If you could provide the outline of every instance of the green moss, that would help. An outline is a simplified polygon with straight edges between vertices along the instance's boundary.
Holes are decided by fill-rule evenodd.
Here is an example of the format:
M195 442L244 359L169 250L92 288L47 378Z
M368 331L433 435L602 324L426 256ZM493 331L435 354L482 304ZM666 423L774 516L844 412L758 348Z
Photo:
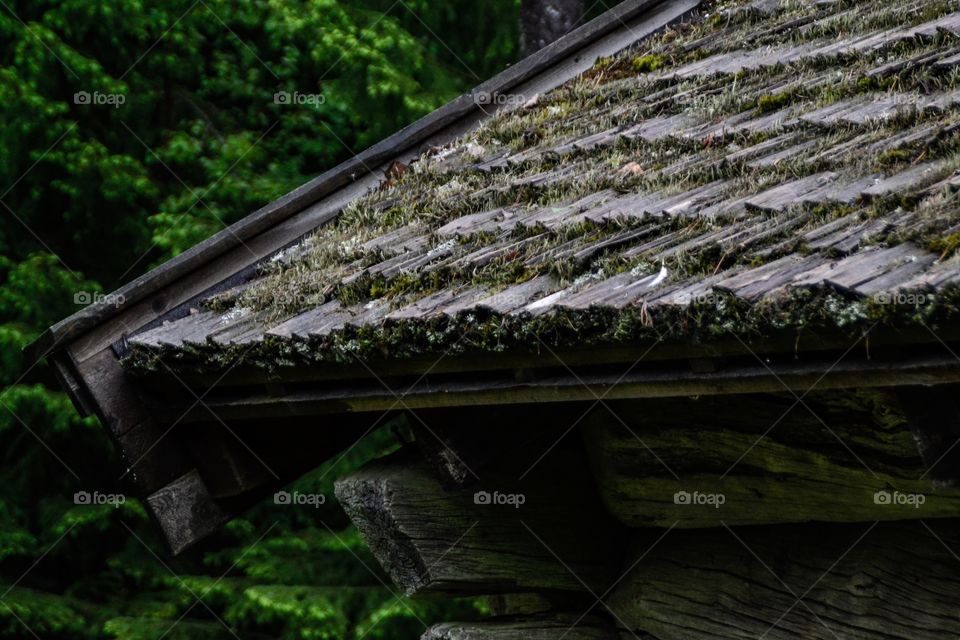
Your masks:
M928 243L929 249L933 252L940 254L941 259L945 259L957 253L960 248L960 232L956 232L942 237L938 237L933 239Z
M665 63L665 60L663 56L655 54L647 54L649 55L638 56L633 59L631 65L634 72L641 73L645 73L655 71L663 67Z
M890 149L879 154L876 159L877 164L884 167L887 167L904 163L911 161L915 155L910 149Z
M793 96L791 92L782 92L776 94L762 95L757 100L757 111L762 114L774 112L779 110L788 105L791 101Z
M914 40L876 52L818 59L712 77L664 78L640 74L726 52L733 41L740 48L786 44L773 27L811 16L807 6L789 2L772 18L723 6L707 23L679 25L611 58L601 59L586 75L538 98L536 109L502 110L468 137L418 161L401 178L350 203L333 223L316 231L303 253L265 269L265 277L243 294L223 297L212 306L223 312L235 307L269 309L282 318L335 298L347 307L378 299L398 308L446 287L478 286L493 292L550 272L565 285L583 279L608 277L629 269L645 274L659 267L658 254L672 246L733 223L734 219L712 219L707 223L658 218L650 236L573 261L572 252L630 227L613 222L487 231L456 238L452 256L443 255L429 266L387 277L363 275L364 270L403 252L398 242L373 250L363 250L364 242L383 234L409 228L419 251L429 251L448 241L435 232L441 225L463 216L506 207L520 217L540 207L561 207L598 191L674 195L721 178L730 181L722 199L730 201L811 173L831 169L844 177L894 169L913 158L908 149L866 155L856 146L813 164L807 153L769 168L754 169L724 161L732 142L743 148L783 134L780 130L718 135L705 141L676 136L651 142L637 138L590 150L569 147L561 153L554 148L611 128L624 128L651 118L689 112L703 122L718 122L753 109L762 115L792 105L809 110L887 87L928 92L953 86L956 77L932 77L925 69L909 69L885 78L866 78L866 72L892 60L909 60L946 44ZM800 327L819 322L853 328L866 317L887 313L855 300L835 299L809 311L789 305L766 307L769 318L729 301L720 310L710 307L641 313L569 315L526 323L511 317L426 322L343 330L320 344L268 340L260 355L264 364L282 359L349 358L358 353L397 356L430 351L461 330L475 349L528 348L524 341L550 336L559 340L633 341L643 339L675 313L691 336L707 338L732 329L745 332ZM942 233L959 222L956 204L931 207L913 193L849 206L794 207L786 215L803 220L782 233L738 240L732 247L718 242L677 252L668 263L672 279L708 275L735 264L759 266L796 247L789 240L841 216L883 217L900 207L917 211L910 231L868 241L913 242L947 255L956 253L959 239ZM792 31L790 45L836 34L852 38L893 21L917 23L920 14L903 15L878 1L822 7L808 29ZM842 123L825 130L800 125L797 142L817 136L816 153L864 136L864 146L929 121L947 128L956 117L952 113L907 113L866 127ZM487 261L471 262L459 259L497 243L510 249ZM925 158L941 158L957 151L956 137L930 147ZM624 258L624 251L676 232L666 244ZM501 157L511 151L515 162L482 171L474 165ZM230 358L230 351L199 348L187 358ZM623 176L618 170L633 161L643 170ZM759 229L768 214L749 211ZM525 178L552 176L539 184L520 184ZM939 2L935 9L922 9L926 17L947 6ZM829 77L827 82L805 84L807 78ZM632 218L630 224L649 224L653 221ZM139 353L146 363L157 354Z

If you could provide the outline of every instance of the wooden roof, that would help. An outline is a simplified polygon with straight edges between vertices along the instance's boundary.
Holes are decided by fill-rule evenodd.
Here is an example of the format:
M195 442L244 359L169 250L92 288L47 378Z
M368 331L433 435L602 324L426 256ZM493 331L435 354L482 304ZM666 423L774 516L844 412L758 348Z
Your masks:
M150 370L161 357L167 366L217 369L239 352L266 366L349 358L360 353L392 357L453 348L502 351L556 336L577 344L633 344L669 336L709 341L734 325L743 332L793 329L815 325L858 330L880 322L897 326L950 321L960 284L957 127L960 100L960 13L956 2L878 2L757 2L733 6L599 61L559 87L546 92L507 91L492 99L507 106L498 115L450 144L432 148L408 163L389 168L377 188L350 201L339 216L220 291L129 337L128 367Z
M120 366L119 355L128 352L129 338L181 320L196 321L195 310L216 294L251 283L279 253L295 255L303 240L350 209L358 198L380 187L384 174L396 162L408 163L428 150L450 144L508 105L510 95L544 94L590 68L598 59L611 56L686 15L699 4L699 0L628 0L426 117L253 214L91 306L51 327L29 347L33 358L46 357L81 413L97 415L121 451L124 466L123 479L131 493L142 496L173 551L180 551L216 529L226 519L348 445L368 426L340 415L336 434L315 432L312 421L287 414L269 421L313 444L292 450L276 446L270 428L225 422L212 415L206 423L181 429L186 412L168 419L144 399L159 387L139 382ZM158 400L167 407L175 405L192 392L182 385L177 394ZM168 382L184 380L171 370Z

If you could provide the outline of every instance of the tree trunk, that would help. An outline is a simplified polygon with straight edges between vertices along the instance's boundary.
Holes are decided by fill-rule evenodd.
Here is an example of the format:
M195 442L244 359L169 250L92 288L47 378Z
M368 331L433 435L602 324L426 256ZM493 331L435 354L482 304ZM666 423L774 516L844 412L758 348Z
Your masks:
M523 0L520 12L521 40L521 52L525 57L532 54L568 33L580 24L585 12L585 0Z

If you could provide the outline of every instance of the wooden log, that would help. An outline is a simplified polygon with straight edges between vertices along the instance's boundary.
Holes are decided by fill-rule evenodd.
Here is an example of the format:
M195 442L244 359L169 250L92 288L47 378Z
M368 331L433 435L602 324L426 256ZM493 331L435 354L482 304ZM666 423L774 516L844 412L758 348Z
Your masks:
M630 630L632 637L680 640L748 639L782 640L855 638L859 640L936 640L959 637L960 629L956 595L960 592L960 564L953 550L960 548L960 520L947 520L927 523L918 522L798 525L668 532L651 551L652 536L638 535L632 555L639 560L626 563L633 568L604 603Z
M146 502L150 512L158 524L173 554L177 554L214 531L230 517L228 510L213 500L198 473L194 470L181 477L147 497Z
M157 418L157 414L143 403L137 382L124 371L112 349L106 348L78 367L68 353L58 356L62 374L74 379L75 385L67 386L80 411L95 413L108 434L119 449L124 465L122 476L131 493L140 496L150 495L191 470L189 460L177 443L168 437L168 426Z
M381 564L404 593L490 594L541 591L581 592L607 585L620 553L615 523L603 512L584 462L576 457L576 448L561 446L522 480L515 474L485 472L475 488L446 490L414 450L402 451L372 463L336 483L335 494Z
M856 392L811 392L799 405L792 394L751 395L649 400L632 403L611 402L596 408L582 421L584 436L603 499L609 511L629 527L717 527L722 522L732 525L819 521L855 522L960 516L960 491L933 482L918 451L916 441L892 394L860 391Z
M544 616L528 617L508 617L469 623L444 623L433 626L422 636L420 640L556 640L561 637L570 640L618 640L629 636L623 635L607 622L595 616L586 616L581 619L580 614L562 613Z
M750 356L751 362L734 362L713 372L700 373L677 369L637 367L625 376L621 369L574 375L564 370L521 381L507 378L484 378L421 381L418 385L386 389L378 380L362 386L328 387L293 392L281 398L247 389L232 395L210 394L202 408L171 405L153 407L160 415L177 417L186 412L183 422L207 421L211 411L226 421L309 413L382 412L397 408L397 396L403 394L403 407L415 410L428 408L563 402L579 400L591 402L601 395L611 400L678 396L739 394L753 392L779 392L786 386L800 394L815 384L819 388L896 387L906 385L934 385L960 382L960 363L949 354L912 357L906 361L858 361L848 357L843 361L814 359L799 363L789 362L794 356L780 356L779 361L763 366Z

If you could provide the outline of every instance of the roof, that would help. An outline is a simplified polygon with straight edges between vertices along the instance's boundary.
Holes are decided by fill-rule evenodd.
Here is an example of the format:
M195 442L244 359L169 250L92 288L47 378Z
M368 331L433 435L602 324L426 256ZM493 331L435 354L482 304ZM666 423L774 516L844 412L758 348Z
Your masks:
M728 6L605 58L556 89L541 93L503 91L492 99L506 107L476 130L388 169L378 188L351 200L334 220L274 255L229 288L195 301L177 317L131 335L124 365L135 370L155 369L159 357L170 367L218 368L240 354L264 366L347 360L356 355L400 357L435 351L497 351L532 348L545 341L561 344L635 344L668 336L707 342L731 330L760 333L822 326L856 332L879 322L896 327L955 322L960 274L958 115L960 109L960 13L956 2L804 2L761 0Z
M306 257L314 234L336 219L336 229L346 228L366 194L381 196L394 185L408 184L419 171L402 169L425 152L445 147L470 132L521 95L542 95L592 67L598 59L610 56L691 13L700 0L627 0L433 113L288 194L94 304L49 328L29 348L35 358L46 357L81 413L97 415L119 449L123 460L123 481L132 495L142 496L170 546L177 553L212 532L221 523L315 465L343 450L370 426L365 416L336 415L338 428L332 432L314 430L313 414L284 409L265 420L224 420L213 412L198 421L182 403L190 395L201 406L208 406L214 384L194 395L185 376L165 369L165 382L178 385L174 389L137 379L122 368L119 359L155 328L183 327L200 319L208 306L238 287L248 289L275 265L297 256ZM221 392L232 390L224 377L247 374L240 366L217 374ZM272 437L277 427L302 436L279 439ZM244 315L220 303L227 318Z
M397 159L407 159L434 145L444 144L491 115L504 105L495 98L513 91L552 87L591 65L598 56L611 54L682 17L700 4L700 0L624 0L593 20L514 65L442 107L219 232L204 241L47 329L26 349L38 358L54 354L127 313L127 325L131 332L140 328L137 306L146 303L146 316L158 316L174 311L181 301L180 292L191 293L184 281L203 279L203 283L191 282L189 286L210 286L210 281L203 272L216 262L215 270L224 280L259 260L334 217L346 201L370 188L370 177ZM162 295L174 287L181 289L176 295ZM231 252L243 253L241 261L234 259Z

